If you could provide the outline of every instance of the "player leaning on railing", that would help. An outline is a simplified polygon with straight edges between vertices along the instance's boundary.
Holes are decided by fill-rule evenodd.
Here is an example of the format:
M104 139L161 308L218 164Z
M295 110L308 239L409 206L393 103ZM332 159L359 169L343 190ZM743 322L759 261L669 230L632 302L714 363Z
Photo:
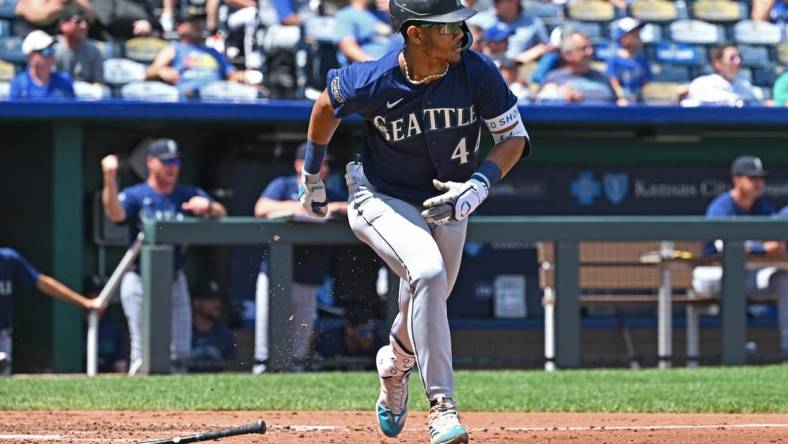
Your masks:
M408 377L415 363L431 406L428 427L432 443L463 443L469 441L454 402L452 357L446 301L457 278L468 218L489 194L489 189L527 152L528 138L513 96L492 61L468 49L472 38L464 21L476 13L455 0L390 0L393 26L405 36L405 49L389 53L377 61L356 64L328 72L327 87L314 106L310 120L304 179L300 200L310 214L325 214L326 191L318 173L327 146L342 117L359 113L364 119L365 143L360 162L348 163L346 178L350 195L348 214L350 225L357 237L375 250L401 279L399 304L401 308L391 330L390 343L378 352L377 364L382 389L375 409L379 424L386 436L397 436L402 429L407 415ZM496 144L484 161L477 165L482 120L488 126Z

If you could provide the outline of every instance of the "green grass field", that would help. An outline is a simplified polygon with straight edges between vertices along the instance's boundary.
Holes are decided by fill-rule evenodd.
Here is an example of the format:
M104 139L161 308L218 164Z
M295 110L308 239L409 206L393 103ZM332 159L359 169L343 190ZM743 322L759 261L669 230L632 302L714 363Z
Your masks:
M463 411L640 412L717 412L721 413L788 412L788 366L657 370L582 370L548 373L541 371L459 371L456 377L456 398ZM232 374L142 377L100 377L91 379L77 376L29 377L0 378L0 410L52 409L117 410L370 410L377 395L377 378L373 372L349 373L273 374L256 377L245 374ZM411 378L411 407L417 410L426 410L426 405L418 378Z

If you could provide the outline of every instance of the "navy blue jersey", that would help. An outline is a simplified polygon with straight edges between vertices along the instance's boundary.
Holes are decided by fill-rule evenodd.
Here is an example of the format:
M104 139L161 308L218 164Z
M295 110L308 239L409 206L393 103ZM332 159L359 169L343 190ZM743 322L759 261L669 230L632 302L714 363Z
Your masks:
M224 370L226 363L236 358L236 353L235 336L229 328L217 322L209 331L204 332L194 327L192 333L191 358L190 372L215 372Z
M773 215L775 211L771 204L765 200L760 198L756 199L749 211L744 210L738 206L729 191L719 195L711 202L707 208L706 215L707 218L723 218L739 216L766 216ZM703 249L703 255L713 255L719 253L713 242L708 242Z
M24 285L30 287L36 287L39 277L39 273L27 260L14 250L9 248L0 248L0 330L10 329L12 327L13 305L13 299L14 295L18 290L18 285Z
M176 184L171 194L167 195L157 193L146 181L126 188L119 193L118 198L126 213L126 218L124 222L128 224L131 244L141 228L141 221L143 217L164 220L178 219L191 214L181 208L182 204L188 202L193 196L200 196L211 199L205 191L197 187ZM175 249L174 265L176 270L182 269L185 263L185 247L178 245Z
M311 285L319 285L324 282L329 270L331 248L326 246L295 246L293 253L294 264L293 275L293 282ZM298 192L299 185L298 176L292 175L277 178L270 182L261 194L259 198L266 198L278 201L299 201ZM327 202L346 201L346 196L334 189L327 187L326 192ZM267 250L260 267L261 273L268 273Z
M328 94L337 118L359 113L364 120L365 145L362 152L362 161L367 179L381 192L419 205L425 200L438 194L432 183L433 178L443 181L467 181L476 169L482 119L493 129L496 124L505 125L519 117L516 106L517 99L507 86L496 67L487 57L470 50L463 50L461 62L450 67L445 76L429 84L415 85L408 81L398 65L398 49L387 54L377 61L357 63L338 69L330 70L327 77Z

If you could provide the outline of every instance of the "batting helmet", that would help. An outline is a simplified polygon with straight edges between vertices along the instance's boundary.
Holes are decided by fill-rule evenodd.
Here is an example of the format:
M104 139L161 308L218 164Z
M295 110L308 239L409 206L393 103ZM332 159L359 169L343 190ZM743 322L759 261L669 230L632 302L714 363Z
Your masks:
M405 29L408 24L420 22L439 23L444 23L463 22L478 13L473 9L463 6L460 0L389 0L389 9L392 16L392 27L398 31ZM463 23L462 28L465 35L464 37L463 48L469 47L472 41L472 36L467 26Z

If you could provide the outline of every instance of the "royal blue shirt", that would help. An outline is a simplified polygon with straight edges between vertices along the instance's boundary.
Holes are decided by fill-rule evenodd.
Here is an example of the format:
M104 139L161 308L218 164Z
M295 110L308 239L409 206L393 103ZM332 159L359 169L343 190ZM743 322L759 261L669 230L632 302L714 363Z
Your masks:
M338 69L331 69L327 74L328 95L337 117L359 114L364 120L365 143L362 149L361 159L366 177L380 192L419 205L426 199L438 194L432 183L432 179L463 182L470 178L477 167L477 157L481 136L482 119L493 120L516 108L517 99L509 89L493 62L483 55L470 50L461 52L461 62L450 67L446 75L430 84L415 85L407 80L398 63L398 51L393 51L376 61L357 63Z
M15 76L10 85L10 99L71 99L75 97L72 78L66 73L62 72L52 72L50 78L48 85L39 85L33 81L27 69Z
M771 204L765 200L760 198L756 199L749 211L745 211L737 205L729 192L725 192L716 197L707 207L706 218L724 218L740 216L766 216L773 215L775 211ZM704 256L714 255L719 253L713 242L708 242L704 247L702 253ZM764 253L756 248L749 251L752 253Z
M295 246L293 253L294 260L293 275L293 282L301 284L314 285L319 285L324 282L329 272L331 248L324 246ZM295 201L299 200L298 190L299 188L298 175L277 178L270 182L261 194L259 198L266 198L278 201ZM327 202L345 201L347 196L327 186ZM260 272L267 273L268 269L267 256L267 251L261 263Z
M204 45L197 45L174 43L175 55L171 65L179 72L178 88L185 92L197 91L201 87L209 83L226 79L236 70L225 57L217 51Z
M352 6L346 6L336 13L335 31L338 42L345 38L350 37L354 38L359 46L368 54L377 59L386 54L390 49L391 28L369 10L356 8ZM342 51L338 49L337 54L338 61L344 65L351 63ZM388 29L388 33L382 31Z
M610 78L614 77L618 79L627 98L633 100L637 99L643 86L649 81L651 81L653 76L648 62L643 54L639 53L636 57L632 58L622 56L616 52L607 61L606 75Z
M0 248L0 331L12 328L13 306L13 299L19 285L23 285L29 287L36 287L40 273L22 256L17 252L10 248Z
M181 209L182 204L189 201L193 196L200 196L210 199L207 193L201 188L177 184L170 195L158 194L146 181L136 185L125 188L119 193L118 198L126 213L126 218L124 222L128 224L130 244L133 242L141 228L141 221L143 217L161 220L176 220L192 214ZM185 264L186 246L176 246L175 250L174 265L176 271L181 270Z

